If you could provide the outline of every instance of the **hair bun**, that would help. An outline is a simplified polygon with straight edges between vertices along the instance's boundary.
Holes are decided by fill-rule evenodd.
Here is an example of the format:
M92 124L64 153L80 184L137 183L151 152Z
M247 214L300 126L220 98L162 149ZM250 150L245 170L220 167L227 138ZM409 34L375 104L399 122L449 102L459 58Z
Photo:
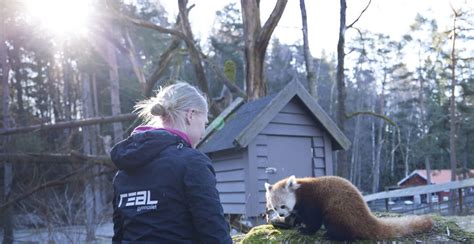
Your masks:
M164 116L169 113L168 112L164 105L160 103L155 103L157 104L153 105L150 111L151 115L156 116Z

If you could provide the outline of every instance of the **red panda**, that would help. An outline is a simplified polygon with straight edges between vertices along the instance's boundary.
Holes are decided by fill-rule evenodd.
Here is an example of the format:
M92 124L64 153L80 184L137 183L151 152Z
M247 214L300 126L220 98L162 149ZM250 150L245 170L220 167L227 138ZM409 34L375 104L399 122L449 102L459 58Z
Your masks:
M334 176L328 176L313 178L300 178L296 179L294 175L271 185L265 182L267 205L271 207L277 211L280 217L287 217L293 212L305 226L298 230L303 234L314 234L324 224L327 231L326 233L329 238L337 240L347 240L366 239L381 240L401 237L412 234L426 232L431 230L433 226L433 221L431 217L427 216L415 216L384 218L377 218L370 211L361 194L356 187L347 180L343 178Z

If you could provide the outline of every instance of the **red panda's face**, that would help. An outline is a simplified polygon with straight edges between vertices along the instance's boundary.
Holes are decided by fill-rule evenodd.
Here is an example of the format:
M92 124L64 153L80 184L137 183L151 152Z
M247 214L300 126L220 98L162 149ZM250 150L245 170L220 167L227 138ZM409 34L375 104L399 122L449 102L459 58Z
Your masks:
M300 185L296 183L296 179L292 176L285 181L287 182L277 182L276 184L272 185L265 183L266 193L267 208L272 208L278 213L280 217L286 217L290 215L293 210L296 203L296 198L295 191Z

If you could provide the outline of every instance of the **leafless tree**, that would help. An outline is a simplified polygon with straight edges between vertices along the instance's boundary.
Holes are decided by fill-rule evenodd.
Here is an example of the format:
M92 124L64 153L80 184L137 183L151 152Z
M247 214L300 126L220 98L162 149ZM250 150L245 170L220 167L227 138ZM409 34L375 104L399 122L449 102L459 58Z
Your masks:
M260 18L260 11L259 0L241 0L241 4L244 28L246 73L246 90L248 100L254 100L266 95L266 82L264 78L264 60L267 47L272 34L282 15L288 0L278 0L271 14L262 28Z
M367 6L363 9L358 17L350 25L346 25L346 11L347 7L346 0L340 0L340 18L339 37L337 47L337 66L336 70L337 98L336 120L338 126L343 133L345 133L345 122L347 118L346 111L345 101L346 101L347 94L345 82L344 68L345 50L345 34L346 30L353 27L355 23L357 23L360 18L370 5L371 0L369 0ZM342 150L337 153L337 174L342 177L348 178L349 174L349 170L347 155L347 151Z
M305 4L305 0L300 0L300 7L302 18L303 45L304 53L305 64L309 89L310 94L317 100L318 99L317 88L317 80L316 73L314 70L314 65L313 58L310 51L308 37L308 28L306 10Z
M9 97L10 93L9 86L9 78L10 68L8 62L8 57L5 34L6 30L5 19L6 21L6 1L1 1L0 4L0 62L2 73L2 104L3 128L10 128L9 107ZM12 209L9 207L4 209L2 218L3 220L3 243L13 243ZM4 171L4 178L3 201L5 202L9 201L11 194L13 178L13 167L12 163L7 161L8 162L3 163ZM3 152L9 144L9 136L3 138Z

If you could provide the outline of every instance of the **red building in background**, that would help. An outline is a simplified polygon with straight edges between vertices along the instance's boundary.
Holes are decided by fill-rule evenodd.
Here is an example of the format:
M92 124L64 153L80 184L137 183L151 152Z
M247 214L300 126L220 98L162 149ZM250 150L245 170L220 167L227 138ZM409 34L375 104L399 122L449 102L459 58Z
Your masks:
M426 170L414 170L413 172L403 179L398 182L397 184L400 188L404 188L417 186L424 185L428 185L428 179ZM438 184L447 183L451 181L451 170L445 169L439 170L431 170L430 179L432 184ZM436 194L438 200L443 200L449 197L449 192L438 192ZM474 170L470 170L468 174L468 178L474 178ZM459 174L456 176L456 180L462 180L464 175Z

